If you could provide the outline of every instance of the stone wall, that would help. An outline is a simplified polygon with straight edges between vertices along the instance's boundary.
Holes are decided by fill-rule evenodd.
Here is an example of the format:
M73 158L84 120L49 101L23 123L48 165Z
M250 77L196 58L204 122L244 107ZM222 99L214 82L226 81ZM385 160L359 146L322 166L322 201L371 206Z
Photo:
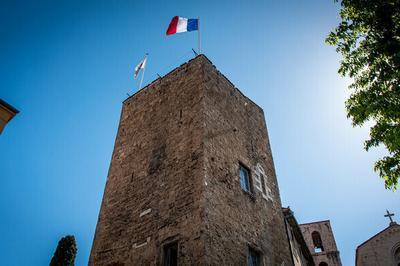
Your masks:
M201 81L202 71L200 61L181 66L162 79L157 80L128 99L124 102L114 149L89 263L91 265L160 265L162 245L171 241L179 240L179 253L180 261L183 265L198 264L204 256L205 248L201 233L205 228L201 222L204 215L201 198L204 188L203 175L203 154L202 141L203 129Z
M242 94L219 72L205 56L200 55L144 88L124 102L118 131L89 262L90 265L160 265L163 258L162 246L177 240L179 265L245 265L249 246L259 251L266 265L291 265L288 243L286 238L278 187L264 118L262 110ZM262 193L253 186L252 193L247 193L240 189L238 170L239 162L247 166L253 175L262 169L267 177L267 193Z
M206 253L208 262L223 265L245 265L249 246L257 250L261 253L265 265L291 265L290 254L284 224L279 193L263 110L246 97L238 90L210 64L205 64L205 79L205 122L206 134L204 142L206 175L205 180L207 185L206 192L206 213L207 235ZM261 167L266 174L269 197L264 198L261 192L255 188L254 179L257 167ZM241 189L239 175L239 162L250 170L252 193L248 193Z
M387 228L362 244L357 248L356 257L356 266L398 266L400 263L400 225L393 224Z
M304 224L299 225L302 231L305 240L313 257L315 265L320 265L321 262L325 262L330 266L341 266L340 254L337 248L333 232L329 220L324 221L315 222ZM315 231L320 234L324 250L320 252L315 252L313 243L312 234Z

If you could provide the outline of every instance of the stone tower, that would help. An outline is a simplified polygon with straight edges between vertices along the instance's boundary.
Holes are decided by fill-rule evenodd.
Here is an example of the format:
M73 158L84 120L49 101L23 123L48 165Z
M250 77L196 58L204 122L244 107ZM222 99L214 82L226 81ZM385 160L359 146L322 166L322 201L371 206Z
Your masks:
M88 265L247 265L291 265L290 253L286 235L279 193L263 110L240 92L227 78L222 75L204 55L200 55L153 82L124 101L117 135L90 257Z
M340 254L337 248L333 232L329 220L314 222L310 223L302 224L300 226L303 236L312 255L314 260L315 265L320 266L341 266Z

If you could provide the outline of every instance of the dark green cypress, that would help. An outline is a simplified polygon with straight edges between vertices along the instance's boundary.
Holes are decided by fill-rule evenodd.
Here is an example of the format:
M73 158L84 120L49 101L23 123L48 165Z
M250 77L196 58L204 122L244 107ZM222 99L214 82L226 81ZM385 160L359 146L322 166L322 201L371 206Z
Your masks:
M71 235L68 235L64 237L58 242L58 245L49 265L52 266L74 266L75 256L76 258L77 249L75 239L75 237Z

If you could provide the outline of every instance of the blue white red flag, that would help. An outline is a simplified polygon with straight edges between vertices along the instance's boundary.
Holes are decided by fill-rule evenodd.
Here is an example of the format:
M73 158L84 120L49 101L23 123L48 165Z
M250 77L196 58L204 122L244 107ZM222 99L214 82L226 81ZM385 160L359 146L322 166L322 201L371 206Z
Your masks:
M166 35L171 35L177 33L192 31L194 31L198 30L198 19L190 19L177 16L175 16L171 21L167 30Z

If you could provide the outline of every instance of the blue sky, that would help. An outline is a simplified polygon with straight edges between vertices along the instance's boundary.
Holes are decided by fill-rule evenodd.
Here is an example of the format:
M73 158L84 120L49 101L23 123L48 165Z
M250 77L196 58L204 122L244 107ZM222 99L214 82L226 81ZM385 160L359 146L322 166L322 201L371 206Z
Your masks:
M11 122L0 137L0 158L1 180L0 195L1 229L0 256L3 265L47 265L60 237L67 234L75 234L78 246L77 265L86 265L93 237L119 119L122 101L137 88L137 81L132 79L134 66L146 52L150 53L145 79L147 83L193 57L191 49L197 46L197 33L187 33L166 37L165 32L171 18L175 15L201 18L202 47L205 54L240 90L264 109L268 127L283 205L293 209L299 223L330 219L344 265L353 265L356 246L388 225L388 220L382 216L387 208L400 216L399 193L385 190L382 182L372 170L372 163L385 153L381 148L367 153L362 149L369 128L353 128L345 113L344 102L349 93L346 87L350 81L338 76L337 71L340 58L333 48L324 44L325 35L338 23L338 5L331 1L52 1L12 1L4 0L0 9L0 97L22 111Z

